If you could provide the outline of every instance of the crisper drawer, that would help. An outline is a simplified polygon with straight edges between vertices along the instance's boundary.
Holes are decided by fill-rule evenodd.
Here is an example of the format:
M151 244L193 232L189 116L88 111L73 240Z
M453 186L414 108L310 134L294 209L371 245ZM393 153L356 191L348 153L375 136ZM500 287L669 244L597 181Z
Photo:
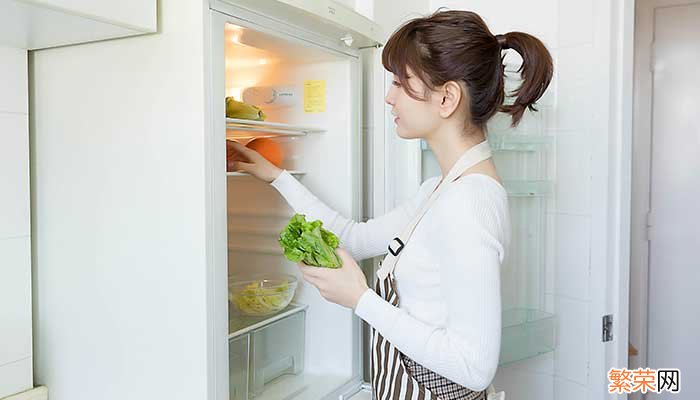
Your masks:
M250 378L249 382L251 397L257 396L263 393L265 386L276 378L286 374L298 374L303 371L304 365L305 311L302 310L263 327L253 330L250 334Z
M248 400L249 367L249 360L250 338L249 333L229 340L229 396L230 400Z

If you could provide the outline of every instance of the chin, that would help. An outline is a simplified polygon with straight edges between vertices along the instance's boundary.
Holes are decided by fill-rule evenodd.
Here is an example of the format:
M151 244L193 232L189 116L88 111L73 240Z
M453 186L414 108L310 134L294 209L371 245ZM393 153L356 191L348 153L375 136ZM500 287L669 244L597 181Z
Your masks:
M422 137L416 132L411 131L407 132L406 130L399 127L396 127L396 132L399 137L403 139L417 139Z

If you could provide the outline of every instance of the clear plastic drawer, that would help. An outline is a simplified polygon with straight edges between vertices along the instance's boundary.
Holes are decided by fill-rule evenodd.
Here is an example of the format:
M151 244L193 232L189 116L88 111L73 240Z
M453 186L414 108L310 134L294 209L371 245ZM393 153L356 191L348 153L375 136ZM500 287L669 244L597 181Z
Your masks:
M249 367L249 335L247 334L229 340L229 396L230 400L248 400Z
M275 379L287 374L297 374L302 373L304 366L305 313L303 310L251 332L250 389L252 397L260 395L264 390L266 385Z

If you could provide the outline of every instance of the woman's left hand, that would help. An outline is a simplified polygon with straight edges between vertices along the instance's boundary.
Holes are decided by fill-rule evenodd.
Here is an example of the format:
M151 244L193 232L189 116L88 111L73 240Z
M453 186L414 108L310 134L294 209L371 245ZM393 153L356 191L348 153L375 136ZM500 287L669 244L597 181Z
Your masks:
M365 276L357 263L345 249L337 247L336 251L342 262L341 268L328 268L309 266L300 261L298 264L305 280L314 285L325 299L331 302L354 309L363 293L368 289Z

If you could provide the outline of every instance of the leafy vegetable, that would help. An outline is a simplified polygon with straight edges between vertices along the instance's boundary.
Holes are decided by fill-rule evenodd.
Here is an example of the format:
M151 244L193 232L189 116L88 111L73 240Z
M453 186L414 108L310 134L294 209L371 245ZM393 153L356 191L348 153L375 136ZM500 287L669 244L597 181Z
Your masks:
M291 261L296 262L303 261L306 265L331 268L338 268L343 264L334 249L338 247L339 240L336 235L322 227L322 221L316 220L308 223L304 214L295 214L280 234L279 238L279 242L284 251L285 256Z
M257 282L252 282L245 287L239 294L233 296L232 302L234 302L240 311L249 315L265 315L280 310L288 304L292 294L289 290L288 283L272 288L258 287Z

